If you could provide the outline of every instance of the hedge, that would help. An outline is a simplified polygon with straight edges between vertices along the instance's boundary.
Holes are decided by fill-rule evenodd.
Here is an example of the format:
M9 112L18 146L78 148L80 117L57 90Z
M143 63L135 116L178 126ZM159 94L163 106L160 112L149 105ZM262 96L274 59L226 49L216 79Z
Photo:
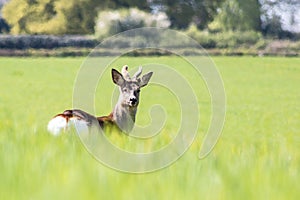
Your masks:
M84 36L63 36L41 35L15 35L17 36L11 35L0 35L0 49L52 49L66 47L90 48L92 48L96 46L99 42L95 39Z
M228 34L214 34L210 35L202 32L187 33L196 40L201 45L205 48L210 55L256 55L300 56L300 41L282 40L269 40L261 37L261 35L254 32L244 32L237 35L232 33ZM87 56L100 42L96 39L90 36L72 36L68 35L64 36L40 35L20 35L16 36L8 35L0 35L0 56L59 56L63 57L68 56ZM142 37L135 37L131 39L127 37L121 37L110 40L106 40L102 45L102 49L96 49L93 54L95 56L111 56L118 55L121 49L123 51L133 46L140 47L134 51L128 53L129 56L148 55L169 55L171 52L161 51L166 47L169 49L175 49L185 55L198 55L204 52L201 49L193 48L180 39L175 36L169 37L162 35L161 38L156 36L154 37L150 34L149 39L146 35ZM145 49L149 43L159 45L163 48L160 49Z

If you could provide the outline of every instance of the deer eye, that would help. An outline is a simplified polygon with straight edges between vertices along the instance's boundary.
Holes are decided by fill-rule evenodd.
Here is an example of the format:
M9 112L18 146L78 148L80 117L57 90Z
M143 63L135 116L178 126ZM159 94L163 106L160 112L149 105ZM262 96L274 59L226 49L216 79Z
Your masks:
M128 89L127 88L123 88L123 92L128 92Z

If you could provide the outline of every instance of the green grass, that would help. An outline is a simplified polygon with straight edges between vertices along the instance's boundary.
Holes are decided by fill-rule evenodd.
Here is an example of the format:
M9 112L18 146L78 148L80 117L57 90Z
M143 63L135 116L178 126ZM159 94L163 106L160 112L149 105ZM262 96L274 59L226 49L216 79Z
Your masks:
M86 150L75 133L68 133L55 138L46 132L47 121L55 114L72 107L73 84L83 58L0 58L0 199L198 199L300 199L300 122L300 58L215 57L213 58L222 76L227 94L227 109L225 126L220 139L213 151L203 160L198 159L199 149L210 120L210 108L209 97L204 84L196 78L190 77L197 90L198 101L201 112L201 118L197 139L189 150L175 164L156 172L136 175L115 171L97 162ZM176 105L173 110L168 100L172 101L172 94L162 91L153 99L153 93L160 89L150 86L142 91L142 98L138 116L138 123L149 123L150 117L141 111L152 103L162 103L170 114L176 116ZM113 67L125 64L133 66L151 62L162 63L172 66L186 74L191 73L185 62L173 57L151 58L121 58L114 63ZM101 91L101 80L96 93L96 111L98 115L107 114L111 109L111 101L104 98L115 88L108 75L103 81L107 88ZM153 149L163 146L169 142L168 137L161 136L154 141ZM165 132L171 132L177 118L170 116ZM141 150L141 148L122 143L122 137L112 137L119 143L135 150Z

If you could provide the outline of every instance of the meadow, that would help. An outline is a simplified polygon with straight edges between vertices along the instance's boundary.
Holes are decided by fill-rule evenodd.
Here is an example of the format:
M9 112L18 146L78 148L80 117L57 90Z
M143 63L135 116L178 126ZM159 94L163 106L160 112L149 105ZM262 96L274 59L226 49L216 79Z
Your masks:
M222 77L227 96L226 119L221 137L212 152L202 160L198 159L199 150L210 120L210 98L204 83L196 78L190 77L196 87L201 116L196 140L184 155L172 165L152 173L134 174L120 172L103 165L87 152L75 132L70 131L58 137L51 136L46 129L47 124L53 115L72 107L73 88L76 77L84 58L0 58L0 199L166 199L300 199L300 89L300 58L264 57L212 57ZM148 123L150 118L142 111L153 103L164 105L166 111L171 117L162 131L173 133L176 128L178 106L170 93L150 85L141 92L141 103L137 117L138 123ZM112 63L113 67L125 65L134 66L155 62L169 65L187 74L191 73L185 63L175 57L123 57ZM112 108L111 99L104 98L114 90L114 86L107 71L95 94L97 115L108 114ZM148 147L144 145L138 146L119 135L113 135L110 139L122 147L134 150L148 151L162 147L169 142L172 135L160 136ZM105 90L99 88L104 85Z

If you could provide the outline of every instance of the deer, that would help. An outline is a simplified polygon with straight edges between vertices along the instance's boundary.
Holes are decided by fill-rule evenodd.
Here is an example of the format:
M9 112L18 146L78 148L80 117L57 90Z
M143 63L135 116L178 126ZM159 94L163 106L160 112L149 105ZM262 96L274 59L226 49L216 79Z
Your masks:
M58 135L62 133L67 131L71 126L75 126L77 131L85 130L89 130L93 126L99 126L103 131L108 126L112 126L126 133L130 133L134 127L136 116L137 110L139 103L140 89L146 86L149 82L154 72L149 72L140 77L142 73L142 67L139 67L138 71L131 77L128 71L128 66L126 65L122 67L121 73L115 69L111 69L111 74L113 83L117 85L120 93L119 98L113 110L110 114L106 116L96 117L86 112L79 109L70 109L63 112L54 116L49 122L47 128L50 133L54 135Z

